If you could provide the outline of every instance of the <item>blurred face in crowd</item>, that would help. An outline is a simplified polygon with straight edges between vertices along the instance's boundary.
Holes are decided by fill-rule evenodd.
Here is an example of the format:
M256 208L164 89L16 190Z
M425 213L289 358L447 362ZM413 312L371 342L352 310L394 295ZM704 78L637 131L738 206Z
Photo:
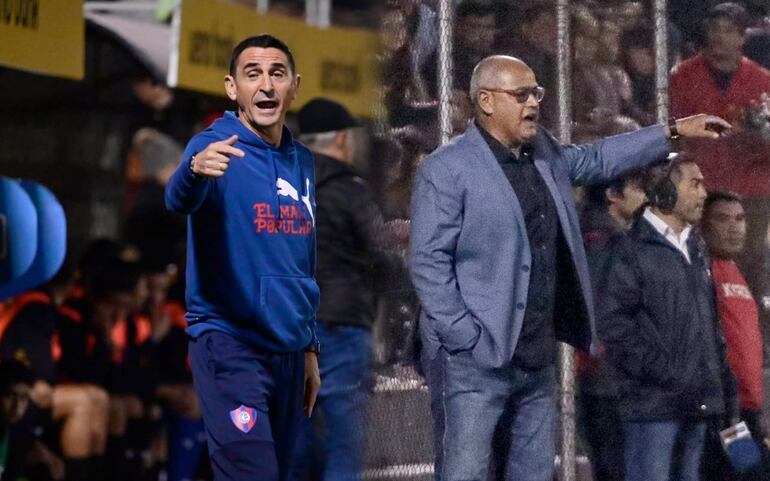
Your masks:
M463 17L458 17L458 21L455 24L456 33L458 41L456 45L461 46L462 49L481 55L487 55L491 52L495 38L496 32L496 20L493 14L480 16L476 15L467 15Z
M606 192L607 199L609 200L611 212L627 225L632 222L635 212L645 203L647 199L645 194L638 182L629 181L625 183L621 192L617 192L612 189L607 189Z
M95 327L101 335L108 336L111 330L118 321L125 320L135 310L137 299L135 292L115 292L106 295L100 298L96 298L93 304L92 321Z
M393 9L386 12L382 20L380 28L380 36L384 49L389 52L395 52L401 49L407 43L407 36L406 15L400 10Z
M557 55L557 25L556 16L550 11L544 10L530 23L522 25L521 30L524 37L530 43L548 54L553 55Z
M589 34L580 34L575 36L575 41L573 47L574 57L576 65L590 67L594 66L598 55L599 45L597 38Z
M148 295L147 300L147 304L150 309L161 306L166 301L168 290L170 283L170 275L164 272L154 272L147 275L147 283L146 281Z
M539 114L539 104L533 91L539 86L534 73L523 61L510 57L499 57L487 66L488 75L480 75L478 101L478 109L484 114L479 116L479 120L487 130L505 145L515 148L532 141L536 137Z
M706 29L707 44L705 52L710 64L717 70L728 73L734 72L738 68L740 60L742 56L742 51L746 38L744 29L735 23L727 19L721 18L717 18L708 22Z
M27 409L29 402L30 386L23 383L17 383L11 385L6 392L0 394L0 415L5 426L18 422L24 415Z
M703 183L704 179L699 167L694 162L684 162L679 165L679 176L672 176L677 188L677 202L673 210L673 215L683 222L689 224L695 224L699 222L702 216L707 193Z
M608 21L603 21L601 27L601 33L599 39L599 53L603 61L610 64L613 64L618 62L620 54L621 30L616 23Z
M704 235L712 253L720 257L733 258L742 253L745 244L747 224L745 212L741 203L736 201L715 201L709 208L703 219Z
M654 74L655 68L655 62L654 53L651 48L634 46L627 49L625 53L627 60L627 67L631 75L635 74L643 76L650 76Z
M228 97L237 103L241 122L257 134L272 142L279 140L286 115L290 105L296 96L300 81L300 76L291 71L288 59L284 51L274 48L249 47L242 51L238 58L234 75L227 75L224 80Z

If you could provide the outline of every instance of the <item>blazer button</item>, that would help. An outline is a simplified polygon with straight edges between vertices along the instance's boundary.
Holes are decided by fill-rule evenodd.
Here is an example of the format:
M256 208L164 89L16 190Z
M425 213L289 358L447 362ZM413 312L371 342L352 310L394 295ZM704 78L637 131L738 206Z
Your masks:
M522 271L525 272L529 272L530 268L529 266L525 265L523 266L522 267Z
M525 304L520 302L516 304L517 309L521 310L525 309Z
M707 409L707 405L703 404L702 403L699 407L701 411L706 411Z

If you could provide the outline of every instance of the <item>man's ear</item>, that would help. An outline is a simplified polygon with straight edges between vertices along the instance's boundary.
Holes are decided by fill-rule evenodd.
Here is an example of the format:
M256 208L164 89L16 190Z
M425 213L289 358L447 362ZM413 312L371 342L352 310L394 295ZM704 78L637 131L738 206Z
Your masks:
M609 204L611 204L616 201L622 200L622 194L620 194L613 189L609 188L605 188L604 193L605 197Z
M484 91L480 91L478 95L478 107L484 114L488 115L492 115L494 111L494 99L492 95L488 92Z
M227 95L230 100L235 101L237 97L236 95L237 89L234 77L230 75L226 75L224 78L224 84Z
M349 134L347 130L341 130L336 133L334 139L334 145L339 149L345 149L348 139Z
M298 74L295 75L294 83L295 83L291 100L295 99L298 93L301 81L301 76Z

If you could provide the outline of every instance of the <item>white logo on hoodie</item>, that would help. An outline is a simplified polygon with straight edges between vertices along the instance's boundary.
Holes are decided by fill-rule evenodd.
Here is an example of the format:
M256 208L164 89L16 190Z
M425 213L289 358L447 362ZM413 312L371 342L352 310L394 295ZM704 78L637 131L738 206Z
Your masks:
M314 227L315 225L314 215L313 213L312 206L310 202L310 183L309 178L306 178L306 189L307 195L302 197L302 201L305 205L311 217L312 222Z
M296 188L290 184L287 180L279 177L276 182L277 190L277 194L280 196L284 196L289 197L296 201L300 201L300 197ZM310 202L310 182L309 178L306 178L306 189L307 195L301 196L302 201L306 207L314 226L315 225L315 221L311 203Z
M284 179L279 177L276 182L277 189L277 194L282 196L286 196L291 198L296 201L299 201L298 191L287 181Z

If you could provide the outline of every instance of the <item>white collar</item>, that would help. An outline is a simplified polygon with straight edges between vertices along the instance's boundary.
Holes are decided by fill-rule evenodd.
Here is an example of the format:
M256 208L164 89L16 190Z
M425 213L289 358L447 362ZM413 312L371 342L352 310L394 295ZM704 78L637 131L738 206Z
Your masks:
M644 211L643 218L652 225L653 228L662 235L676 248L685 255L686 259L690 262L689 250L686 244L692 229L692 225L688 224L682 231L681 233L677 235L674 230L663 221L660 217L653 213L650 207L647 207Z

